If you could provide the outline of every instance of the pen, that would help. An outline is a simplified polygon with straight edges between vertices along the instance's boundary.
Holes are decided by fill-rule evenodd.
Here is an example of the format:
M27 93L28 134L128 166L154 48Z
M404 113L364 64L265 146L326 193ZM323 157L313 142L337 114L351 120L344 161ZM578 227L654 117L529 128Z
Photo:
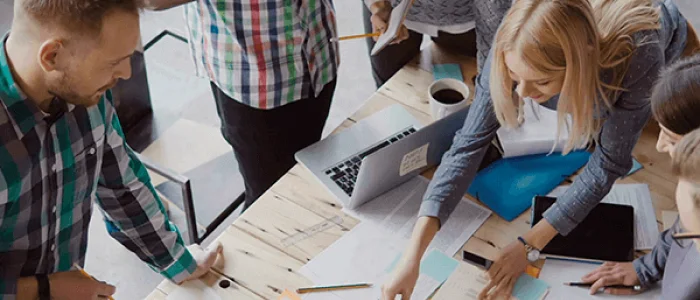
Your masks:
M631 289L637 291L641 290L641 286L635 285L637 286L617 285L611 285L609 286L604 286L604 288L628 289ZM572 282L565 282L564 285L575 287L584 287L588 288L592 286L593 285L592 283Z
M355 289L364 288L368 288L372 286L372 284L366 283L360 283L356 284L337 285L331 286L322 286L314 287L300 288L295 291L299 294L311 293L316 292L321 292L338 290Z
M75 263L73 265L74 269L75 268L82 274L85 276L94 280L97 281L95 278L88 274L85 270ZM110 300L114 300L114 298L110 296L108 296L108 299Z
M371 37L377 37L381 35L381 33L380 32L376 32L374 33L360 34L356 35L344 36L337 38L332 38L331 37L330 42L336 42L345 40L362 38Z

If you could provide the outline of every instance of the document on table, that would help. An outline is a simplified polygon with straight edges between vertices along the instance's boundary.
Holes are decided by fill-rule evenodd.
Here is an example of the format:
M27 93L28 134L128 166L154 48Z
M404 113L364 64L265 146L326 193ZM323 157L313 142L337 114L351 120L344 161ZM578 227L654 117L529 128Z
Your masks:
M405 239L409 240L418 217L418 212L429 183L427 179L421 176L416 177L352 211L346 211L364 222L371 223ZM467 199L462 199L430 244L429 249L437 249L449 255L453 255L462 248L464 244L488 218L491 214L491 211Z
M634 207L635 231L635 250L651 250L658 241L659 233L655 211L653 205L651 195L647 184L615 184L608 195L604 198L602 202L616 204L628 205ZM549 195L551 197L557 197L563 195L568 186L560 186L553 190Z
M472 265L464 263L459 263L459 265L432 299L437 300L472 299L476 300L482 289L487 285L488 281L484 271ZM547 283L543 281L524 274L517 281L513 291L512 296L519 300L538 300L543 299L547 296L549 289Z
M555 259L547 259L540 273L539 279L546 281L550 286L549 299L556 299L576 300L581 299L621 299L621 296L610 295L599 292L598 294L591 296L588 288L564 286L565 282L580 282L581 278L597 268L600 264L567 261ZM641 294L630 297L636 299L658 299L661 295L661 290L658 286Z
M317 293L319 297L312 296L303 298L306 300L323 299L353 300L358 299L379 299L381 295L381 286L389 277L406 242L399 237L395 237L385 230L375 228L368 223L361 223L352 230L300 269L300 273L310 279L317 285L331 285L367 282L374 284L371 288ZM433 250L426 255L421 264L421 271L412 298L421 300L426 299L448 278L457 265L457 261L436 250Z

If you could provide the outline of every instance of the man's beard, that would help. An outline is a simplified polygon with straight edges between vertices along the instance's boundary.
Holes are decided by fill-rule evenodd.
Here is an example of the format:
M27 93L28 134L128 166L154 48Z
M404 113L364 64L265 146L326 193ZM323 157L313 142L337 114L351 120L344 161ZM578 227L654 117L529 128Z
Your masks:
M56 82L50 82L48 85L50 94L70 104L89 107L97 104L101 98L104 91L114 85L114 82L101 88L90 95L82 95L75 90L74 86L74 81L68 76L64 74L62 78Z

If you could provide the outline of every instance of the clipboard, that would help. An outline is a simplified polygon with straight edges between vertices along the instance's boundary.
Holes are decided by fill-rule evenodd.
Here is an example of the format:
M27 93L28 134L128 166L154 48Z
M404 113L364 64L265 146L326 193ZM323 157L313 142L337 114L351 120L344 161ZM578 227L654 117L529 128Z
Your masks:
M397 6L393 8L390 17L389 21L386 31L380 35L371 52L371 55L376 55L383 49L390 44L394 39L398 37L401 28L410 9L412 5L415 0L402 0Z

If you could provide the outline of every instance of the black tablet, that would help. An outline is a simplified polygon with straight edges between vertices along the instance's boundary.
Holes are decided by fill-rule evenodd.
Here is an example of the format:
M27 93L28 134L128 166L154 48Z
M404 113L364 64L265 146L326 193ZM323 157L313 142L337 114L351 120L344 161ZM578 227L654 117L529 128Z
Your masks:
M542 255L553 257L570 258L599 261L632 261L634 257L634 212L632 206L604 203L599 203L575 229L566 236L558 235L541 251ZM532 215L532 226L542 219L542 214L556 202L556 198L537 196L534 200Z

